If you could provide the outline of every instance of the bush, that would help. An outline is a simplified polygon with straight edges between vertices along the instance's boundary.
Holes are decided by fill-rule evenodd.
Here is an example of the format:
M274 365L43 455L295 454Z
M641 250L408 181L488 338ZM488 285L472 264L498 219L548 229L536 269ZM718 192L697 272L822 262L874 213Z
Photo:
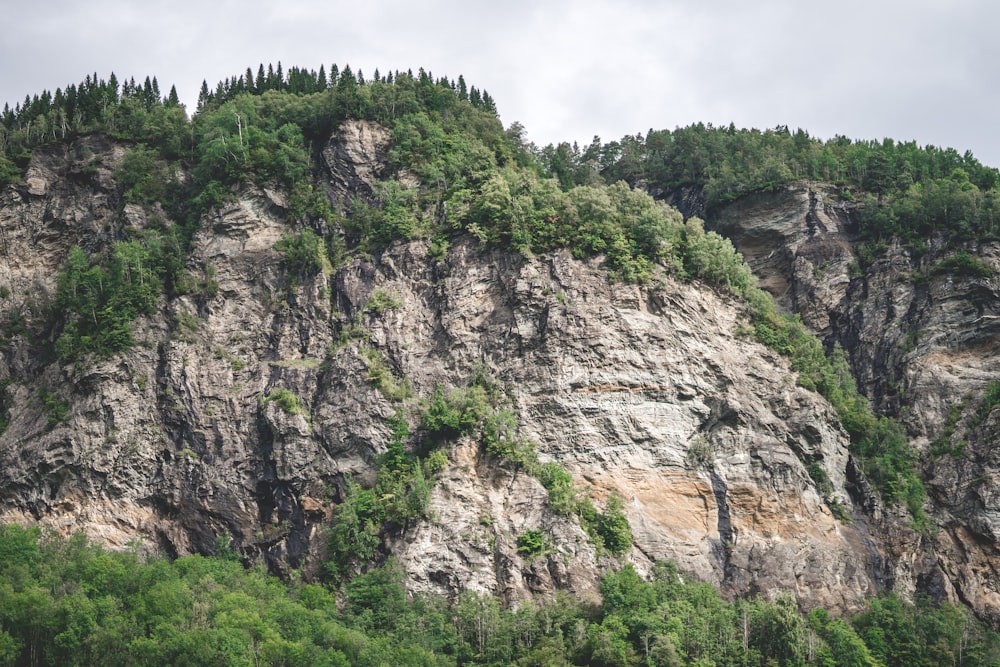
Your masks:
M596 528L605 548L616 556L621 555L631 549L632 543L632 534L621 497L613 493L606 502L604 510L598 518Z
M990 264L981 258L964 251L961 251L944 259L933 267L929 272L931 276L942 275L956 275L977 278L989 278L994 276L996 272Z
M367 365L367 379L375 387L388 399L397 402L403 401L411 397L414 392L407 378L398 379L389 367L387 361L377 349L362 345L360 352Z
M387 311L400 308L403 304L402 298L397 294L379 288L374 291L363 309L379 317Z
M493 411L494 407L487 392L481 386L475 385L464 388L453 389L446 394L441 386L437 385L423 413L421 425L432 441L447 442L471 433L482 425L484 421Z
M295 394L286 388L273 388L266 397L264 402L275 402L278 407L286 413L290 415L306 415L308 411Z
M517 541L517 552L524 557L530 559L543 554L546 550L546 543L544 531L532 529L525 532L518 536Z
M287 235L274 245L275 249L283 253L285 270L292 276L298 279L306 279L321 273L327 273L332 269L327 257L325 245L322 238L310 229L306 228L295 235Z
M47 425L49 429L53 428L60 423L66 420L69 414L69 406L66 400L56 393L47 391L43 388L38 390L38 396L48 414Z

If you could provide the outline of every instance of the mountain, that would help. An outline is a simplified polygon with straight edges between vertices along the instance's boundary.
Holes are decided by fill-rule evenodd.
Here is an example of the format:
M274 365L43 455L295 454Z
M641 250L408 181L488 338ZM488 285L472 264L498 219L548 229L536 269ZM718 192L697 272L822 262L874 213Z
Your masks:
M909 147L819 142L801 134L695 128L579 148L526 146L518 127L502 128L489 94L422 72L358 78L348 68L328 78L305 70L229 80L203 95L194 118L154 88L96 80L6 112L0 200L3 432L0 436L0 522L43 526L149 556L230 553L284 577L341 586L390 562L411 595L485 594L514 609L565 590L580 599L600 599L610 572L654 577L665 560L732 599L794 600L800 609L859 615L882 593L965 605L995 627L999 622L994 438L998 249L991 233L995 173L971 158ZM968 237L949 233L950 219L924 213L932 195L946 202L973 202L961 219ZM772 162L747 173L726 141L760 145ZM865 170L839 169L845 154L864 150ZM905 228L907 214L927 227Z

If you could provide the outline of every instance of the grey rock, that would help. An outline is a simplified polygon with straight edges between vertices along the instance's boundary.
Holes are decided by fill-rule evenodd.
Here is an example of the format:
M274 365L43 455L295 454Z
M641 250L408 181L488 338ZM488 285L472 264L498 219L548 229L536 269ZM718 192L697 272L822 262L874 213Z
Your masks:
M263 559L277 572L296 567L313 576L322 565L331 518L349 479L371 485L376 461L391 436L386 417L417 406L390 400L369 382L365 348L374 349L396 376L408 380L417 396L466 384L475 365L484 364L505 387L524 436L535 442L541 459L563 464L599 506L613 492L623 497L635 540L629 559L643 572L665 557L730 594L794 592L803 606L857 611L885 580L886 548L860 520L844 525L832 515L825 502L834 499L853 510L847 438L827 402L798 386L786 361L742 334L747 320L742 305L704 285L679 283L664 275L656 287L611 284L599 258L581 261L562 251L529 259L458 237L444 260L429 256L427 241L399 242L370 258L355 257L334 273L289 286L275 242L295 229L279 187L247 184L227 206L204 217L188 266L195 274L211 266L219 289L162 301L156 314L135 323L136 346L114 357L62 367L45 353L53 343L39 304L52 298L56 273L73 244L96 249L109 241L104 228L121 223L107 179L100 173L84 182L46 176L45 194L3 193L0 219L4 239L0 283L9 286L1 315L28 312L28 326L42 337L13 336L3 355L0 376L10 379L11 425L0 438L0 520L41 521L65 532L80 530L115 548L134 542L172 555L211 551L222 534L248 559ZM594 596L602 573L621 564L597 552L576 520L553 514L539 482L490 458L477 441L462 440L434 485L430 518L385 533L381 551L404 564L410 588L454 595L465 588L497 594L510 604L558 589ZM371 124L352 124L339 131L323 156L333 198L370 194L387 172L387 131ZM533 560L518 555L516 541L525 530L543 530L552 549ZM37 151L31 167L39 173L65 174L73 159L55 151ZM67 419L51 426L38 397L40 388L57 393L68 405ZM376 315L364 307L377 289L394 294L403 305ZM288 414L267 397L278 387L295 393L305 414ZM822 499L803 462L816 462L832 481L832 496ZM124 151L110 142L91 147L107 170ZM341 345L340 331L356 318L365 330ZM124 209L129 224L144 225L143 212Z

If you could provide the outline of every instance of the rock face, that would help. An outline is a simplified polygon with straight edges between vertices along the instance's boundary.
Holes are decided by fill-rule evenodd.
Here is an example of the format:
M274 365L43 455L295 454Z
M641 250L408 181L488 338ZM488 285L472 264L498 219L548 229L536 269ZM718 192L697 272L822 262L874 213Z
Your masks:
M612 491L622 496L635 539L628 559L642 569L663 558L732 594L795 592L803 605L854 611L891 579L888 547L873 536L860 509L851 524L836 520L826 503L835 501L852 512L848 483L860 484L835 415L822 398L797 386L786 361L748 338L742 306L702 285L663 280L656 288L611 284L599 260L581 261L561 252L528 259L457 237L443 258L424 241L395 244L373 257L355 257L331 274L291 284L274 243L295 229L280 192L247 184L233 202L203 218L187 268L195 275L212 273L218 287L159 302L157 313L134 323L135 347L113 357L62 365L55 359L45 305L52 300L56 273L73 245L99 250L125 225L145 225L144 211L121 207L111 174L124 148L91 137L87 170L80 167L72 146L35 152L26 189L8 188L0 200L2 314L8 333L0 374L7 384L10 425L0 438L0 520L41 521L63 531L83 530L113 547L135 542L172 554L211 551L222 534L248 559L264 558L274 570L320 568L335 507L350 480L372 484L375 461L390 440L387 419L402 408L413 423L417 398L395 401L369 382L370 368L379 361L419 397L468 383L473 367L484 366L502 384L519 418L521 434L534 442L541 458L561 463L600 506ZM597 552L576 520L553 513L539 481L488 456L480 443L467 438L454 446L432 489L430 518L382 535L381 557L393 554L408 572L410 588L454 594L463 588L495 593L510 603L559 588L590 596L615 559ZM324 179L336 204L370 192L387 171L385 130L369 124L350 124L339 130L324 153ZM517 537L528 530L543 530L551 550L529 560L518 554ZM305 409L293 415L268 398L276 388L291 391ZM824 500L806 469L819 466L833 485ZM368 307L378 293L400 305L384 309ZM66 414L53 413L53 395Z
M786 309L800 314L804 322L831 343L837 342L848 352L857 382L879 412L894 415L904 423L920 456L929 496L927 508L939 528L929 540L908 539L890 549L899 562L908 562L908 572L896 571L896 581L905 590L919 588L965 602L994 624L1000 623L1000 503L1000 468L994 446L1000 422L985 397L990 382L1000 378L1000 283L997 278L937 269L956 250L933 238L921 255L893 242L862 268L852 248L860 216L851 203L843 201L833 187L806 182L772 194L754 195L722 210L708 224L733 239L762 282ZM993 244L961 249L995 269L1000 267L1000 247Z

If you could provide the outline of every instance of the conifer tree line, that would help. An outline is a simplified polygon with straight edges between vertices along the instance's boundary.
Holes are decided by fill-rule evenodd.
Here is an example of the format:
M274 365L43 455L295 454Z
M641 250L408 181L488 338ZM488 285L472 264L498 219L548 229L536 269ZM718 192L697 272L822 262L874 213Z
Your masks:
M268 91L287 92L294 94L307 95L337 88L347 89L369 83L393 84L401 75L426 87L432 83L455 92L460 100L468 101L476 108L482 108L494 114L497 112L495 102L487 91L467 86L463 76L459 76L457 82L444 77L435 80L433 74L420 67L416 76L411 69L404 73L397 71L382 75L377 68L368 82L360 68L355 73L348 63L342 70L335 63L331 66L328 74L321 64L319 71L291 66L286 75L279 60L276 68L270 63L265 71L263 64L259 65L255 75L249 66L244 74L230 77L218 83L213 92L209 88L207 81L203 80L197 106L198 113L207 108L216 107L243 94L260 95Z
M121 83L113 72L104 80L94 73L78 84L30 95L12 108L7 102L0 117L0 184L16 182L33 147L91 132L107 132L118 138L148 143L155 142L158 134L180 133L188 121L174 85L164 96L155 75L138 84L133 77ZM327 74L323 65L317 70L292 67L285 73L280 62L276 66L260 64L255 74L249 66L245 73L219 82L213 90L203 81L197 104L196 114L208 111L242 95L262 95L270 91L306 95L332 90L349 97L354 89L369 83L393 84L397 79L405 79L423 89L438 86L453 91L456 97L496 116L496 103L488 92L467 84L461 75L456 82L445 77L435 78L421 67L415 76L411 70L382 75L377 68L368 82L360 69L355 73L348 64L342 70L334 63Z

